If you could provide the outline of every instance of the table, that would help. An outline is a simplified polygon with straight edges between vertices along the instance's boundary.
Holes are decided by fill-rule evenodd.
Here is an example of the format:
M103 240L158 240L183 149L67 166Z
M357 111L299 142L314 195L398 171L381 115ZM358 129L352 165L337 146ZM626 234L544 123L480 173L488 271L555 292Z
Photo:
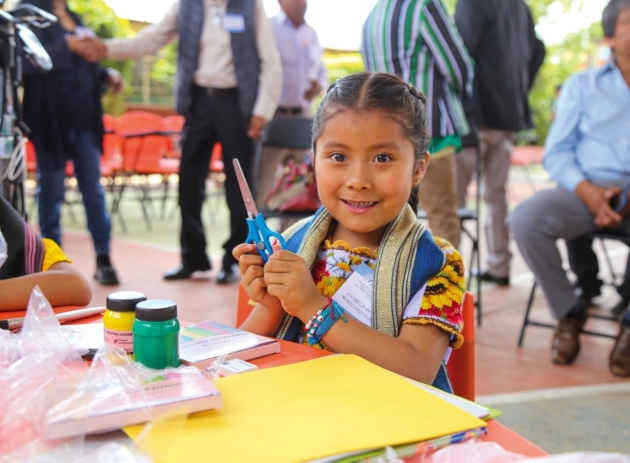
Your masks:
M481 439L487 442L495 442L501 445L504 449L530 457L538 457L548 455L544 450L497 421L489 420L487 424L488 434ZM280 340L281 346L281 352L249 361L262 369L285 365L319 358L333 354L329 352L286 341ZM98 437L90 438L91 448L110 439L128 442L128 438L120 431ZM19 317L24 316L24 311L17 311L13 312L0 312L0 319ZM101 314L79 320L75 320L67 323L87 323L100 320ZM415 457L404 460L409 463L421 463L422 457ZM55 313L76 309L76 307L54 308Z

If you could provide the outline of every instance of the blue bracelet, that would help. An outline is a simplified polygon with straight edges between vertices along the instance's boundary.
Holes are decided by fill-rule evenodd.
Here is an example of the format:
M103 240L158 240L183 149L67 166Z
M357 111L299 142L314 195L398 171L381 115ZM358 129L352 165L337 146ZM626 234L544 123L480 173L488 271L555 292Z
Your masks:
M315 319L309 328L307 333L307 337L309 345L320 344L323 337L329 330L335 322L341 318L345 322L347 322L343 309L334 301L331 302Z

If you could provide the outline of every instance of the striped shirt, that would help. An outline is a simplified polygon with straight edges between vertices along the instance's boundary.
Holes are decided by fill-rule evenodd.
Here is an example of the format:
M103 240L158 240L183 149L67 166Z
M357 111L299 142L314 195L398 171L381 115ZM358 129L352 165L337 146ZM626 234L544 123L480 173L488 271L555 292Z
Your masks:
M364 24L361 50L367 71L394 73L416 87L428 98L427 119L432 137L444 137L450 135L465 135L470 131L462 106L461 99L472 94L473 64L459 35L441 0L379 0Z

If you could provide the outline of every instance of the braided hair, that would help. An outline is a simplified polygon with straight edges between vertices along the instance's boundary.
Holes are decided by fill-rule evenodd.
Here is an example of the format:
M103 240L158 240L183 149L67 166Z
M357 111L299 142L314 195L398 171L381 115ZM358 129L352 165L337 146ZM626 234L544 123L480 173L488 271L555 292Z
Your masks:
M327 122L333 117L343 111L351 111L358 114L377 112L398 124L403 134L414 147L414 159L415 163L421 160L427 153L430 140L426 117L426 97L414 87L393 74L363 72L350 75L338 80L330 86L315 115L312 127L312 149L315 154L316 144L322 133ZM418 209L419 199L419 185L412 188L408 202L416 213Z

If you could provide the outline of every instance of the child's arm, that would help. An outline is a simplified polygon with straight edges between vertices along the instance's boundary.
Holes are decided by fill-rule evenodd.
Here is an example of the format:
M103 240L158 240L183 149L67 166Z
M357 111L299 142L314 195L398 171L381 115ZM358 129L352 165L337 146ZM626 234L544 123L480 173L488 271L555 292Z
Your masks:
M339 319L323 337L323 342L335 352L358 355L384 368L412 379L431 384L434 380L449 344L449 334L434 325L403 325L398 338L386 335L346 315L347 323ZM328 300L320 294L311 277L310 270L304 260L298 256L287 251L280 251L273 254L265 266L264 279L268 293L280 300L285 311L299 318L303 323L307 323L318 310L328 305Z
M32 291L37 284L42 292L53 307L73 305L84 306L90 303L92 294L89 284L80 272L72 265L67 262L57 262L46 271L0 281L0 311L17 310L26 310Z

